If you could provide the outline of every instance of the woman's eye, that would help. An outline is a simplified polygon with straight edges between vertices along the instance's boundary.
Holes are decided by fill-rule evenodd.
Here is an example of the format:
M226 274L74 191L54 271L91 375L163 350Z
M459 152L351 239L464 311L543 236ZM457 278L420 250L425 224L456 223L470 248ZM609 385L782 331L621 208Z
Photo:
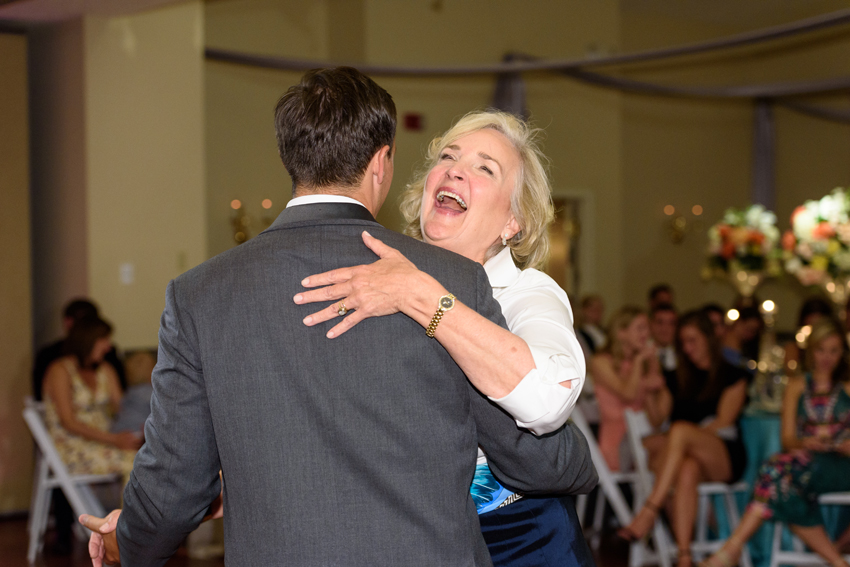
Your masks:
M452 155L447 153L443 153L440 157L441 160L446 159L453 159L453 157Z
M482 166L481 169L487 173L491 175L493 174L492 170L486 166Z

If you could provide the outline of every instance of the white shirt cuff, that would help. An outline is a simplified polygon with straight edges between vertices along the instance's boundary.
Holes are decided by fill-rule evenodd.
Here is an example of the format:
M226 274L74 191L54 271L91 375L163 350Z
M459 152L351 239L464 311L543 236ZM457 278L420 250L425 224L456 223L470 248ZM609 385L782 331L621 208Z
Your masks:
M499 399L489 398L513 416L518 426L529 429L533 434L540 435L557 430L566 422L581 392L583 377L576 370L569 357L565 355L553 355L541 361L534 359L539 368L532 369L509 394ZM562 387L560 383L569 380L573 382L570 388ZM538 371L542 367L544 372Z

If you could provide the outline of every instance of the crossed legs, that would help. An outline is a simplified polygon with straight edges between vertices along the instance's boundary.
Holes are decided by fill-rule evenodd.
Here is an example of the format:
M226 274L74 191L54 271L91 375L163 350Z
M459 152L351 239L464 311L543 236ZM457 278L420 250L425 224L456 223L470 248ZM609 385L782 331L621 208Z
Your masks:
M650 464L656 476L656 482L644 506L633 519L632 523L621 531L620 535L628 539L638 539L643 537L651 530L660 507L664 505L670 492L674 491L672 506L673 532L679 552L679 567L690 564L690 547L698 498L697 485L704 481L729 481L732 473L731 463L724 443L716 435L688 422L675 422L665 438L655 437L647 440L647 446L650 453Z

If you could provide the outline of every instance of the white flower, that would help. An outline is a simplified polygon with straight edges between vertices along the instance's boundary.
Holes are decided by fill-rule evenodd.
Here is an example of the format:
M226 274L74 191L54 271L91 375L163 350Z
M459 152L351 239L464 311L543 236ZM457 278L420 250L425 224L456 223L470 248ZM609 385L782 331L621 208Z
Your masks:
M787 272L794 274L798 272L803 266L803 264L799 257L793 256L785 262L785 268Z
M817 212L813 210L812 205L817 208L817 202L811 201L805 204L805 208L797 213L793 219L793 230L796 237L801 240L811 240L812 231L818 222L817 216Z

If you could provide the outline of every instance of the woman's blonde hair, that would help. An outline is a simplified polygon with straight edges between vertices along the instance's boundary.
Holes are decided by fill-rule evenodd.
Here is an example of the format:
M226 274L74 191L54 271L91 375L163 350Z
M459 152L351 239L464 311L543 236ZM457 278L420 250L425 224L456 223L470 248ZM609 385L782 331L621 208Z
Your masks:
M539 148L538 141L542 131L529 125L521 119L511 114L495 110L479 110L466 114L441 136L435 138L429 145L423 166L406 187L400 199L400 210L407 223L404 234L423 240L420 217L425 182L428 174L436 165L443 150L460 138L483 129L493 129L504 135L516 150L520 158L520 166L515 190L511 194L511 211L521 229L507 242L515 262L520 269L531 268L540 268L548 261L549 247L548 226L554 218L550 184L544 164L547 160ZM497 242L486 252L485 261L503 249L501 243Z
M811 333L807 340L805 356L806 358L807 367L811 372L814 368L814 352L820 343L830 336L836 336L840 339L842 347L842 355L837 366L832 373L833 385L837 382L847 382L850 377L850 364L847 340L841 324L831 316L827 316L817 321L812 327Z
M626 305L617 310L611 317L607 330L607 334L608 340L602 352L609 354L613 357L618 366L624 358L624 351L621 339L619 333L629 327L635 319L641 316L647 316L646 311L634 305Z

